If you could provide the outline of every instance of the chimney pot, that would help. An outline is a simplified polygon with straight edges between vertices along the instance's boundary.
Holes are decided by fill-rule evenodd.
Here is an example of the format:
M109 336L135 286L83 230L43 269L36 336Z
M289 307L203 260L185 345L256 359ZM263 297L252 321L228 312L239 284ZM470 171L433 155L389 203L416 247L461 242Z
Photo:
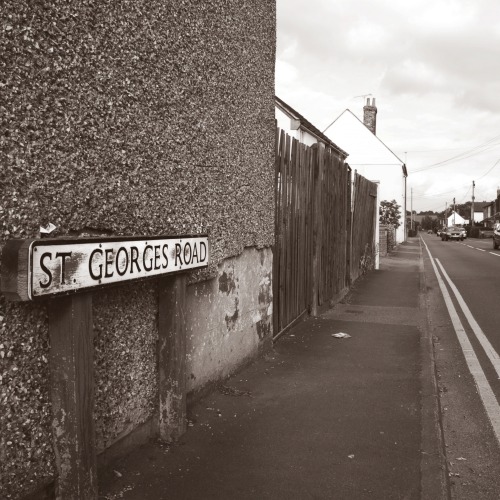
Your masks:
M367 98L367 102L363 109L363 122L368 129L372 131L373 134L376 134L376 121L377 109L375 105L375 98Z

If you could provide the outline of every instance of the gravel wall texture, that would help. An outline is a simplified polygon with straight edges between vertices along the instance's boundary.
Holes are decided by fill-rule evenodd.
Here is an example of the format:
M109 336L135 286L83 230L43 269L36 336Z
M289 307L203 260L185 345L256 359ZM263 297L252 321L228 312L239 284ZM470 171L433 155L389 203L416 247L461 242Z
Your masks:
M42 1L2 0L0 28L0 244L10 238L37 238L40 226L52 222L57 228L54 236L89 234L122 235L152 235L208 232L211 243L212 261L210 269L191 278L192 282L216 276L217 265L249 246L266 247L273 243L275 1L190 0L46 0ZM51 445L47 355L48 343L46 311L44 305L8 304L0 297L0 497L14 498L54 477L54 458ZM153 361L156 338L155 284L135 288L121 287L94 297L96 368L96 427L99 448L104 448L134 424L147 418L154 410L151 381L156 379L156 367Z

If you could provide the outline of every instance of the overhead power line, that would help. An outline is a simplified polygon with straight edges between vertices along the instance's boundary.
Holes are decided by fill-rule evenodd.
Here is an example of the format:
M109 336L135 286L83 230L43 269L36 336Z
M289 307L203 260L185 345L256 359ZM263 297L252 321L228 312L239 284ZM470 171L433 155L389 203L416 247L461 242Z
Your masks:
M441 167L453 162L454 161L458 161L469 158L475 155L482 153L491 149L499 145L500 143L500 135L498 135L478 145L471 149L459 154L449 158L424 167L418 168L414 170L410 170L409 173L416 173L424 171L429 169Z
M413 194L414 198L423 199L431 199L436 197L445 195L455 193L461 189L461 185L460 187L449 190L444 192L429 194L423 194L423 193L419 195L417 190L417 195ZM500 162L500 157L494 163L487 171L475 180L479 180L483 178L489 174ZM470 188L470 184L468 184L469 188L464 196L466 196ZM465 187L465 184L462 186Z

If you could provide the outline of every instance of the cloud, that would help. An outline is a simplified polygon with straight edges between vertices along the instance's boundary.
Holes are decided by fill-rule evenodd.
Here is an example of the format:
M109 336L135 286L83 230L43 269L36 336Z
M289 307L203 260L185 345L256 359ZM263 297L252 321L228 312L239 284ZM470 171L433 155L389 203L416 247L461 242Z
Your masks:
M386 73L382 84L395 93L424 95L422 94L439 91L446 91L448 83L446 77L443 73L422 60L407 59L395 66L391 66Z
M345 47L352 53L360 53L365 57L369 57L373 54L382 51L387 50L389 44L392 40L391 33L381 25L372 22L368 19L362 19L361 21L347 29Z
M427 151L420 153L408 153L409 170L430 165L474 146L500 133L500 39L500 1L488 0L406 0L402 3L391 0L351 0L347 3L328 0L278 0L278 39L276 93L321 130L348 107L358 116L362 116L363 99L354 96L371 93L378 100L377 133L384 142L402 158L405 151ZM490 150L444 167L410 175L408 183L426 187L416 208L425 210L425 203L445 203L445 195L440 197L441 185L447 182L464 196L473 177L481 177L500 156L500 143ZM482 190L494 197L500 180L500 167L494 168L481 182Z

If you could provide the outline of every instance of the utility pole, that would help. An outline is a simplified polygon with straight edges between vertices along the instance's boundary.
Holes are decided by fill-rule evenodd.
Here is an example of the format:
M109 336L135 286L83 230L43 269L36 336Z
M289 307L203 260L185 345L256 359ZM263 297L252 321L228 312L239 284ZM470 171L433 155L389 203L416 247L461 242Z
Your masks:
M455 196L453 199L453 224L455 227L455 217L456 211Z
M471 225L473 226L475 225L474 216L474 199L475 201L474 193L475 183L473 179L472 184L472 195L471 214Z
M445 202L445 211L444 216L443 227L446 227L447 223L447 202Z
M413 188L411 188L411 217L410 215L411 219L411 229L413 232L413 210L412 206L413 196Z

